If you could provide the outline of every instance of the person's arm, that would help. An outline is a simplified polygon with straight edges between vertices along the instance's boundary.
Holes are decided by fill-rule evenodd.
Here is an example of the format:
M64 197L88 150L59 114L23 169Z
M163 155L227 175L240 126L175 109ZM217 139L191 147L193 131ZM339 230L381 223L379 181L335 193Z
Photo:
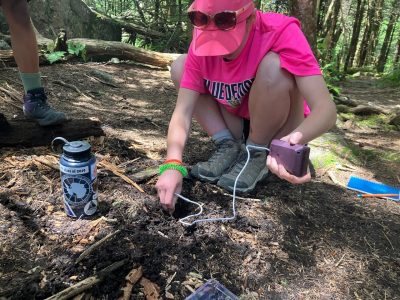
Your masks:
M295 77L297 85L301 94L306 100L311 109L310 115L290 134L281 139L293 144L304 144L323 134L335 125L337 115L336 114L336 106L332 100L322 75L316 75L314 76L306 76L302 77L298 76ZM311 180L311 176L309 172L304 176L300 178L290 174L286 170L282 165L278 164L274 158L268 156L267 161L267 165L271 172L275 174L279 177L288 181L294 184L299 184L307 182Z
M167 140L167 159L169 160L174 159L182 161L184 147L189 133L193 113L197 100L199 97L199 93L195 91L183 88L179 90L177 102L169 125ZM162 207L167 210L172 211L174 210L176 199L175 193L180 193L182 186L182 176L180 172L176 170L166 170L159 178L156 184L156 186Z
M317 75L313 76L307 76L303 77L297 76L295 77L300 93L307 102L311 110L310 115L293 131L302 133L302 138L297 143L305 144L326 132L335 125L337 116L336 111L336 106L332 100L324 79L322 75Z

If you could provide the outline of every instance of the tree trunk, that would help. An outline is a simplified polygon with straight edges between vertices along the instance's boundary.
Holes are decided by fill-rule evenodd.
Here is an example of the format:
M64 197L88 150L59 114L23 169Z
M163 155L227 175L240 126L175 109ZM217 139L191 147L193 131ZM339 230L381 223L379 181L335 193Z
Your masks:
M394 62L396 66L399 64L400 60L400 35L399 35L397 43L397 52L394 59Z
M383 72L384 70L388 55L389 50L391 45L391 41L392 41L395 29L395 25L397 21L399 16L398 9L398 4L397 0L393 2L393 6L385 36L381 49L377 65L377 71L379 72Z
M366 29L365 29L362 41L360 45L360 49L358 65L360 67L365 65L366 63L371 61L371 59L367 60L368 55L372 56L375 50L379 32L380 25L382 21L382 15L383 5L384 0L370 0L367 17L366 23L367 21Z
M309 43L315 54L317 54L316 48L317 46L317 31L316 33L317 27L317 19L316 8L317 0L290 0L290 10L291 14L300 20L302 25L302 29L307 38Z
M352 34L349 48L344 67L344 72L347 72L348 68L352 66L353 64L354 59L357 47L357 45L360 33L361 25L364 13L364 10L365 0L357 0L357 4L356 13L354 19L353 30Z
M36 0L29 3L30 9L30 13L32 20L39 32L48 38L55 39L61 27L64 28L70 37L84 37L89 38L121 41L121 25L105 20L92 11L82 0Z
M376 7L372 24L370 41L367 53L364 64L368 65L373 64L376 56L375 54L377 43L378 45L379 38L379 34L382 22L383 22L383 13L384 1L386 0L377 0L376 3Z
M333 49L341 33L340 28L338 31L337 26L341 5L341 0L332 0L324 20L323 31L324 31L326 51L324 60L328 62L332 59L332 55Z
M89 60L101 61L108 60L115 57L124 60L129 60L162 68L167 68L180 54L164 53L141 49L125 43L119 42L97 40L85 39L71 39L66 42L68 43L81 44L85 45L85 58ZM0 50L0 59L6 66L16 66L13 55L12 50ZM48 62L41 52L39 52L40 64L48 64Z
M132 45L120 42L119 42L85 39L70 39L67 43L81 44L85 45L85 55L88 60L103 60L113 58L113 57L125 60L130 60L141 63L156 66L163 68L167 68L171 63L174 60L180 55L178 54L163 53L146 50L132 46Z
M49 145L55 137L61 136L69 140L76 140L92 136L103 136L104 133L98 120L86 119L79 119L68 121L61 125L45 127L41 127L34 121L23 119L18 120L14 119L7 122L2 114L0 114L0 147L19 146L40 146Z

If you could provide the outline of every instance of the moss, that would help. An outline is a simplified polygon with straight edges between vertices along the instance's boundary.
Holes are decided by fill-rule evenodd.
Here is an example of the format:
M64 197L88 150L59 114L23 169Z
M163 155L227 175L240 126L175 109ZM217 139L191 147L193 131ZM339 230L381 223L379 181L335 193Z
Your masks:
M315 168L328 168L339 163L340 159L338 156L331 152L327 152L314 157L314 158L311 159L312 163L313 164Z

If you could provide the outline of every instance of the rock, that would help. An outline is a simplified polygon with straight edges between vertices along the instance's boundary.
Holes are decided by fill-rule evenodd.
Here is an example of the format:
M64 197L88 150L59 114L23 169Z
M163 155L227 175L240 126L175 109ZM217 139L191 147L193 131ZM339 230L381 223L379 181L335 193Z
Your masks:
M120 60L118 58L114 57L110 59L110 62L114 64L119 64L120 62Z

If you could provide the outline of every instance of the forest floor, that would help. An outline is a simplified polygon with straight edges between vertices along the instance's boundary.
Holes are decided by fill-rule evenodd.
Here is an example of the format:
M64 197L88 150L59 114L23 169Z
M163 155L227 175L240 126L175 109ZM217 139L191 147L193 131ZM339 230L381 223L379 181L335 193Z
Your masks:
M383 199L359 199L356 192L345 188L351 175L396 186L400 186L400 133L382 125L378 119L339 119L334 129L311 143L312 160L317 174L311 182L300 186L291 185L271 175L251 193L237 200L238 215L235 221L205 223L189 229L177 222L179 218L195 212L196 207L179 202L175 214L171 216L160 209L155 188L156 176L136 181L145 192L140 191L100 165L98 169L100 206L97 214L91 219L74 220L66 216L63 209L60 176L56 169L39 162L44 160L58 162L58 156L48 147L22 148L0 148L0 299L45 299L96 274L116 262L122 263L114 272L108 272L74 299L119 299L125 289L126 299L168 299L184 299L209 278L215 278L242 299L400 299L400 203ZM106 137L89 139L98 157L121 168L131 179L138 171L159 166L166 154L165 134L177 95L166 70L129 64L74 63L49 66L42 69L51 104L74 118L97 117L102 123ZM214 185L203 183L190 178L185 180L182 195L203 204L207 216L231 216L232 197ZM342 84L343 94L362 102L371 102L389 109L399 105L400 89L379 87L372 79L348 80ZM207 159L213 149L210 140L195 123L186 150L184 160L188 165ZM0 75L1 87L7 84L17 90L22 90L16 69L2 69ZM0 110L8 117L22 117L22 111L0 99ZM101 244L84 258L79 258L83 251L101 239ZM142 279L130 285L126 277L131 272ZM58 84L60 80L80 90ZM103 84L108 79L114 86Z

